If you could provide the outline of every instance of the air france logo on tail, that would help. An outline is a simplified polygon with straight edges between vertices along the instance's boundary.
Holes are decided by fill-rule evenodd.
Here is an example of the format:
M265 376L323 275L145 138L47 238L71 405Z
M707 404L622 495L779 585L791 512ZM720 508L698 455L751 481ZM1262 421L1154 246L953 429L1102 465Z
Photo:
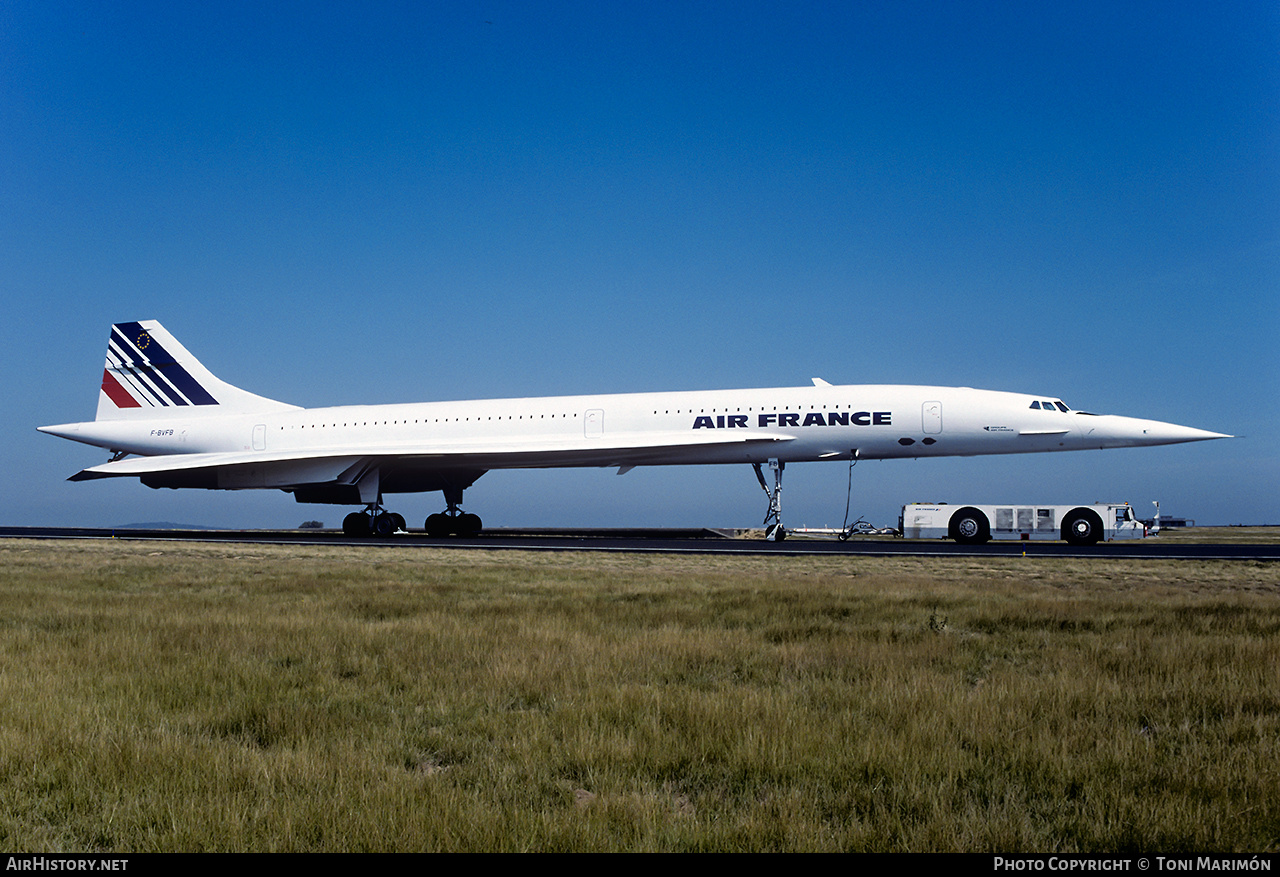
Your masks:
M102 390L117 408L167 407L197 405L217 405L217 401L139 322L113 324L104 370Z

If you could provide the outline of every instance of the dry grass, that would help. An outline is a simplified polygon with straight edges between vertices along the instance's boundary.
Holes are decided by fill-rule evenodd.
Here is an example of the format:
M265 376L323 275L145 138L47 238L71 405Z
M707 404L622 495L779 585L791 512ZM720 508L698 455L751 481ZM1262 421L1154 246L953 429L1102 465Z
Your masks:
M1280 569L1275 564L1114 560L680 557L323 547L254 547L173 543L2 541L0 577L0 845L11 850L732 850L1275 851L1280 845Z

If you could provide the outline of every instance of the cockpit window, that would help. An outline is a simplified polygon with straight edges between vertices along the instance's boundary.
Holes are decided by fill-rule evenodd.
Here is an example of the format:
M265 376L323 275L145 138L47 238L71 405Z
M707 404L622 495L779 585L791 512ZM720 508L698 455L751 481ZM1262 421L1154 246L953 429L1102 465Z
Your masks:
M1055 403L1058 408L1065 413L1070 413L1070 408L1060 401L1056 401Z
M1052 411L1059 410L1064 413L1068 413L1072 410L1061 401L1045 401L1037 400L1030 403L1031 410L1043 410Z
M1039 410L1041 406L1039 401L1034 401L1030 404L1030 408L1035 410Z

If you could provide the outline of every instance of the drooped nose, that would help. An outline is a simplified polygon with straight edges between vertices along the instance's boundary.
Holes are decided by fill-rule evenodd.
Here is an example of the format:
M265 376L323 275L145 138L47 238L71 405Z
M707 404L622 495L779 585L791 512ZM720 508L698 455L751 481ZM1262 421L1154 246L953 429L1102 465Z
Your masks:
M1075 427L1083 442L1085 447L1134 447L1181 443L1233 437L1229 435L1171 423L1113 415L1078 414Z

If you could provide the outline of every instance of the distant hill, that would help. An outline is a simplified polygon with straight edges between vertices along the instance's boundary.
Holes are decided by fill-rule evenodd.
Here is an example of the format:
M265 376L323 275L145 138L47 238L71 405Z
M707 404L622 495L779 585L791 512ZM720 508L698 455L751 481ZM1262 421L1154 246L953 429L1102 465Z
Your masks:
M114 529L133 529L148 530L152 529L169 530L210 530L219 528L202 525L174 523L172 522L143 522L139 523L131 523L120 525L115 525Z

